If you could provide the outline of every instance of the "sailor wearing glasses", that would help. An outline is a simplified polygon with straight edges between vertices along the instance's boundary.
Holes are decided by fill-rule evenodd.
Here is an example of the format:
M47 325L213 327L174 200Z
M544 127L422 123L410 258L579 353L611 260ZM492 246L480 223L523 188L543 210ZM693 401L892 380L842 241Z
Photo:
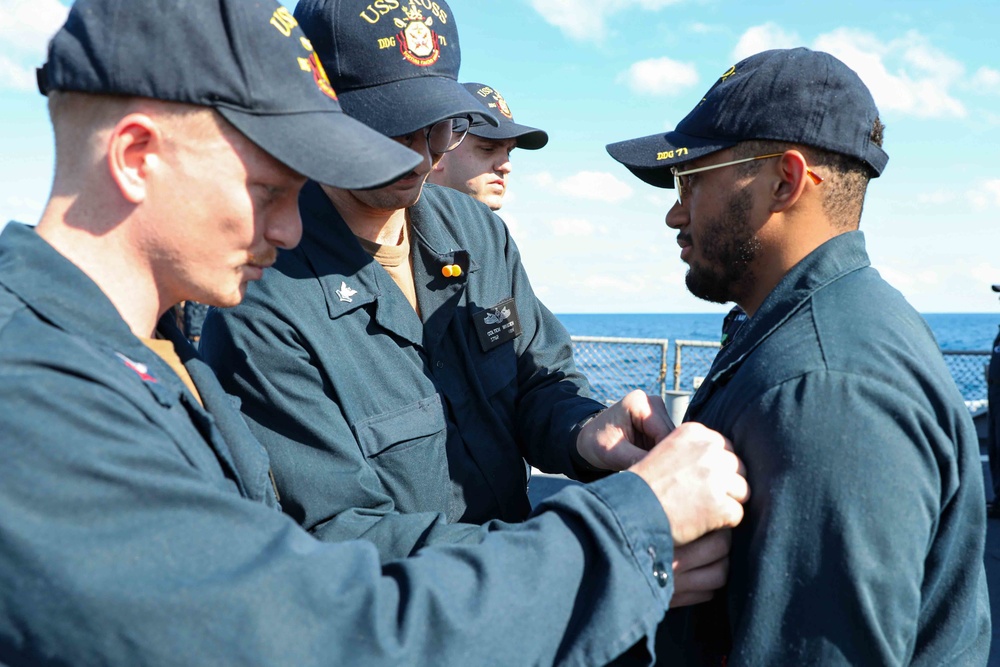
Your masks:
M301 0L294 15L315 48L346 113L423 155L423 162L399 180L368 190L347 190L307 183L299 200L305 236L297 249L281 254L274 268L237 309L211 313L202 334L201 349L230 393L238 396L251 429L269 451L284 510L323 540L363 538L375 544L383 561L405 556L430 543L481 542L495 521L520 522L531 512L527 490L530 466L588 481L629 466L673 428L661 400L636 391L610 408L590 398L588 381L575 369L569 335L552 313L536 298L505 224L483 204L453 189L424 184L428 175L444 154L460 146L472 120L497 125L497 119L457 81L460 59L454 14L440 1L440 17L411 2L374 18L360 0ZM681 580L673 605L706 599L724 580L728 535L709 535L691 570L707 564L693 590ZM406 29L417 21L434 36L413 53Z
M983 560L985 519L978 441L972 420L924 320L870 265L859 223L868 180L881 174L889 158L881 148L883 128L871 94L856 73L831 55L800 48L763 52L737 63L672 131L609 145L609 153L650 185L677 189L677 200L666 216L689 270L685 281L693 295L717 303L736 302L749 318L716 358L709 375L692 399L685 419L701 422L729 437L746 464L753 493L744 522L733 531L730 578L726 594L692 611L684 647L717 665L985 664L991 637ZM686 620L670 612L667 624Z

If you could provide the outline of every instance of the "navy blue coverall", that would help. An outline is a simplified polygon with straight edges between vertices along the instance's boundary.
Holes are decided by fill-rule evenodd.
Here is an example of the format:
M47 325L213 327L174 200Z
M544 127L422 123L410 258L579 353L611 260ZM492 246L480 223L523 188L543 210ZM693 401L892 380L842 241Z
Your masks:
M588 475L575 448L580 423L604 407L589 397L589 385L574 365L569 333L534 295L516 248L503 222L482 204L455 190L429 185L409 212L415 288L421 313L419 317L387 272L366 253L320 187L310 182L299 197L305 237L297 248L281 253L274 270L249 288L243 304L232 309L213 310L206 322L200 348L227 391L239 397L250 428L269 452L284 509L322 540L364 538L374 542L385 559L404 556L429 543L480 541L496 520L516 522L529 516L526 461L542 470L577 477ZM441 267L457 264L463 269L458 279L442 276Z
M668 614L668 626L675 629L689 621L686 648L690 657L698 644L717 665L728 652L728 667L770 665L985 665L990 642L990 613L983 560L985 525L981 463L974 424L927 325L914 309L870 267L862 233L854 230L829 240L792 268L716 358L707 378L693 397L684 420L698 421L730 438L746 466L752 493L743 523L733 531L728 591L715 602Z
M423 550L418 558L383 564L371 543L356 541L334 544L318 541L278 509L268 474L268 458L227 396L168 315L161 319L159 333L173 342L205 405L199 403L165 362L137 339L99 287L28 227L11 222L0 236L0 533L0 663L10 666L261 665L457 665L602 664L653 634L673 593L671 529L656 497L638 475L623 473L551 496L532 520L491 532L480 545L451 545Z

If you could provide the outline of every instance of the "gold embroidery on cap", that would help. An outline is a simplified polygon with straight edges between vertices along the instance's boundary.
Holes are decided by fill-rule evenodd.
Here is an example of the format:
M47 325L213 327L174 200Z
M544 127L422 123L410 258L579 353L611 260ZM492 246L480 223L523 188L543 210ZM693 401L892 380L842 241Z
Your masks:
M285 37L290 37L294 28L298 26L298 22L286 7L278 7L271 16L270 24L277 28Z
M423 13L416 5L416 0L410 0L410 6L401 8L408 19L393 18L395 25L402 30L395 36L403 57L412 64L423 67L432 65L439 59L440 49L436 33L430 28L433 24L433 16L424 18Z
M684 147L673 150L658 152L656 158L657 161L665 160L683 156L689 154L689 148Z

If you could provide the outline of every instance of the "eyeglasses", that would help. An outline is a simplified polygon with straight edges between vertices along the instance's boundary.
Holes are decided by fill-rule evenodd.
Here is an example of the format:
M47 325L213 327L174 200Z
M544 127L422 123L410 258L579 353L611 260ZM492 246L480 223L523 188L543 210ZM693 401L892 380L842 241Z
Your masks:
M423 129L429 150L433 153L440 154L449 152L457 148L467 135L470 125L470 119L466 117L456 117L442 120ZM421 130L417 130L409 134L395 138L406 147L412 148L413 141Z
M686 182L684 177L691 174L758 160L782 156L785 153L775 153L759 156L751 157L683 171L678 171L676 167L671 167L671 172L674 178L674 186L677 192L677 198L678 204L683 204L682 195L683 190L689 187L689 178ZM816 186L825 180L807 167L806 172Z

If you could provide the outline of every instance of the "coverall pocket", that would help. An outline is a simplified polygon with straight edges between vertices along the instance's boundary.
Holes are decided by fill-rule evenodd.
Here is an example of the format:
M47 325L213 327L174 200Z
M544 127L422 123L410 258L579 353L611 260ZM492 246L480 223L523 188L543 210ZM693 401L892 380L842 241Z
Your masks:
M374 458L389 454L396 455L425 444L439 442L442 452L444 451L446 422L440 396L436 394L390 412L376 415L356 425L355 430L359 444L366 457Z

